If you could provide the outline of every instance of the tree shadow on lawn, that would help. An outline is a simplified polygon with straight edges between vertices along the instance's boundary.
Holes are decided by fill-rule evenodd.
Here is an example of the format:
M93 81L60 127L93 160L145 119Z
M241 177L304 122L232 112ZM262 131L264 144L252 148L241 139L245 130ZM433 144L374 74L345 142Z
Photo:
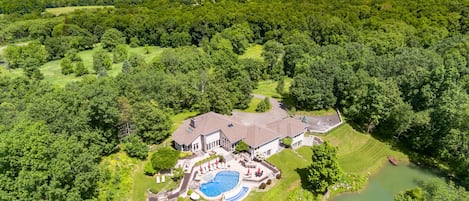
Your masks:
M296 168L295 170L298 174L300 177L301 181L301 185L304 190L312 191L312 187L310 183L308 181L308 173L309 175L308 167L304 167L306 168Z

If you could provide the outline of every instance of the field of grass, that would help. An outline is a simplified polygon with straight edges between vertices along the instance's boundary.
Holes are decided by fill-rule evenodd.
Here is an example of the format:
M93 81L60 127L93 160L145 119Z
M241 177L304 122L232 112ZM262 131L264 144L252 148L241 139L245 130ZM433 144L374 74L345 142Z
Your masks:
M44 76L44 80L56 86L63 87L69 82L78 81L82 79L82 77L77 77L73 74L68 75L64 75L61 73L60 60L54 60L56 61L51 61L43 65L39 68ZM147 63L157 56L158 56L163 52L164 48L154 46L150 46L150 54L145 54L144 47L129 48L129 55L133 53L137 54L142 55ZM90 50L82 51L77 54L82 59L85 66L89 70L90 74L85 76L95 76L93 68L93 61L92 57L93 53L97 48ZM108 76L117 76L121 72L122 68L122 61L121 63L113 64L112 69L108 71ZM23 73L22 69L14 69L9 72L13 75L22 75ZM6 70L4 66L0 66L0 68L4 68L0 72L1 73ZM112 53L108 53L112 57Z
M147 161L141 162L135 170L134 168L133 178L134 180L131 193L131 197L130 195L132 201L141 201L146 200L147 194L147 189L155 189L159 191L166 191L172 189L177 188L178 184L178 183L173 181L170 177L166 177L166 182L157 184L154 176L150 176L144 175L144 171L143 171L145 163L149 162L149 160Z
M107 182L99 184L100 188L99 196L99 200L125 200L129 197L129 193L132 189L134 181L133 174L133 170L139 165L140 161L138 159L130 158L125 152L121 151L120 152L104 157L103 158L100 164L100 168L102 172L107 172L109 175L109 179Z
M346 172L366 176L370 173L373 173L381 167L387 160L387 156L391 155L402 161L408 161L408 157L404 154L398 151L393 150L390 145L384 143L377 140L370 135L361 133L356 131L348 124L343 124L343 125L335 129L325 136L322 136L323 139L331 143L331 144L339 147L338 151L339 163L342 168Z
M68 7L51 8L47 8L46 11L47 12L56 15L64 14L72 12L76 10L85 9L96 9L108 7L112 7L113 8L115 6L70 6Z
M304 178L304 172L301 170L305 168L311 163L311 157L312 153L309 147L302 147L297 150L298 153L290 149L286 149L279 153L272 156L267 160L273 164L281 170L282 174L282 179L276 181L277 183L266 192L260 192L252 191L246 199L243 200L247 201L260 201L283 200L287 200L290 192L294 191L294 190L302 187L301 178L302 174Z
M243 112L256 112L257 105L262 101L263 101L263 99L257 98L253 97L255 98L252 98L250 104L249 102L248 108L244 109Z
M253 90L253 93L263 95L269 97L277 98L281 99L282 97L282 95L276 92L276 89L278 82L273 80L262 80L264 81L259 81L258 86L257 88ZM292 82L292 79L290 78L285 78L285 90L286 94L288 92Z
M23 71L21 70L10 70L1 65L0 66L0 76L1 76L18 77L23 75Z
M105 183L100 183L100 189L99 200L125 200L140 201L145 200L147 195L146 190L152 188L160 191L163 190L175 189L178 184L174 182L168 177L166 178L166 182L158 184L156 182L155 177L144 175L144 165L150 160L143 161L129 157L124 151L120 151L120 152L104 157L100 164L101 169L110 173L111 179Z
M239 56L239 59L243 59L248 58L257 59L263 61L264 61L264 59L261 55L263 50L263 46L258 44L253 44L248 48L247 49L244 54Z
M338 147L339 164L346 173L352 174L356 174L367 177L377 171L387 160L387 156L391 155L402 161L408 161L408 157L404 154L394 150L388 145L375 139L370 135L361 133L356 131L346 123L325 136L320 136L325 140ZM272 156L267 160L279 168L282 172L282 179L278 181L271 189L265 192L252 191L246 200L250 201L259 200L287 200L289 193L299 188L304 188L303 182L306 178L306 173L304 168L311 164L311 158L312 152L310 147L301 147L295 151L286 149L279 153Z

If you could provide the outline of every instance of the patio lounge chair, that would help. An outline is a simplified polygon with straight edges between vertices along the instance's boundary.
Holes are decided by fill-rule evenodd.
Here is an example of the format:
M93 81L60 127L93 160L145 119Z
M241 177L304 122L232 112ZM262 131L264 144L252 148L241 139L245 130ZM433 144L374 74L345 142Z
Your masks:
M158 176L156 176L156 183L159 184L160 182L160 177Z

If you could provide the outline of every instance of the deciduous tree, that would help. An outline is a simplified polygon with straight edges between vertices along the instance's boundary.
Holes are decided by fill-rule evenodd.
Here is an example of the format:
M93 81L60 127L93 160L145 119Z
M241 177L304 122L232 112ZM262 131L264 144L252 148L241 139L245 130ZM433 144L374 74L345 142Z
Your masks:
M67 75L73 73L74 71L72 61L67 57L65 57L65 58L61 60L60 64L61 68L61 71L63 75Z
M313 192L321 194L326 192L330 186L334 184L341 179L343 173L338 163L337 148L330 146L328 142L324 142L324 143L320 145L312 146L311 148L313 152L312 157L312 164L308 168L308 181L312 188Z
M118 63L122 62L128 58L128 53L127 46L123 44L120 44L116 46L116 47L113 51L113 63Z
M244 142L245 141L241 141L239 142L238 142L235 148L235 151L238 153L242 152L246 152L249 151L249 145Z
M170 129L172 124L167 112L166 112L159 108L158 104L154 101L149 101L147 102L141 102L134 105L135 110L134 121L136 124L137 134L147 143L159 143L170 135Z
M106 49L110 51L114 50L117 46L121 44L125 44L125 36L119 30L112 28L111 29L107 29L104 33L101 38L101 43L104 49Z
M151 159L150 158L153 168L159 171L164 170L169 170L175 167L177 161L179 157L179 151L173 149L168 147L164 147L156 150L156 152L152 154Z
M112 61L110 57L107 52L102 49L97 49L93 54L93 68L97 74L107 70L110 70L112 66Z

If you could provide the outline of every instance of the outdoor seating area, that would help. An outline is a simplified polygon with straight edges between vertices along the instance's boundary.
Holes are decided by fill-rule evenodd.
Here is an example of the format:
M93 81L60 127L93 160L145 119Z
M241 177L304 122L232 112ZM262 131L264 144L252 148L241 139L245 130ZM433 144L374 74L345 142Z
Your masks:
M156 178L156 182L157 184L161 183L165 183L166 182L166 178L165 175L161 175L161 178L160 175L157 175Z
M200 175L204 175L210 172L217 171L215 170L222 169L227 169L229 166L225 163L227 162L219 162L219 161L217 158L214 162L210 161L201 165L199 165L199 173ZM200 180L200 178L198 177L196 177L196 180Z

